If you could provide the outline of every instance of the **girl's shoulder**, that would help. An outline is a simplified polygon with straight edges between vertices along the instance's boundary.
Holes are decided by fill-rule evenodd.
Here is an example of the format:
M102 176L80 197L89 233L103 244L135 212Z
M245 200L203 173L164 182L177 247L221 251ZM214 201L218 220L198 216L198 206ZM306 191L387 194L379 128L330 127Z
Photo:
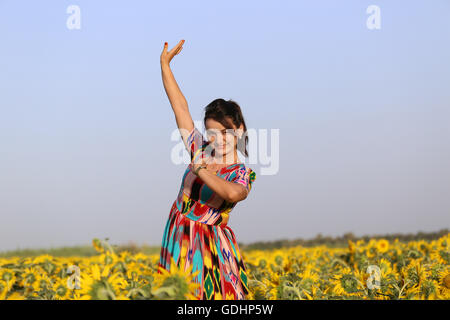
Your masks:
M244 179L248 180L249 183L252 183L256 178L256 174L254 170L250 167L243 163L239 163L234 165L232 169L233 171L233 178L232 180L240 179Z

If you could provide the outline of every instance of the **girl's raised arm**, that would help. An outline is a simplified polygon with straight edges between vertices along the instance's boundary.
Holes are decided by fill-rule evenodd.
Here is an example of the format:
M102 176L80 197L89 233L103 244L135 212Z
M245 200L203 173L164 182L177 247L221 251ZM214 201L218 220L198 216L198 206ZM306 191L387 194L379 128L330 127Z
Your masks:
M167 51L169 43L165 42L160 58L162 77L164 87L174 113L177 125L180 131L181 136L186 147L187 147L187 140L189 133L191 133L194 128L194 124L191 115L189 111L188 104L178 85L170 68L170 62L174 56L181 52L185 40L181 40L176 46L169 51Z

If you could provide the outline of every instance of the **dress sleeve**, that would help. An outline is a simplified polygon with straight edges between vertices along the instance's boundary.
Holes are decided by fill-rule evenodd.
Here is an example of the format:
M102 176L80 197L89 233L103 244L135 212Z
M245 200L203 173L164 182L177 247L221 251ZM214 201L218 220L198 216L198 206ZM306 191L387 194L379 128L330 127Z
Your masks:
M256 174L252 169L245 166L241 166L237 171L235 176L231 181L242 185L250 192L253 183L256 177Z
M189 134L186 141L186 148L190 156L191 162L194 158L198 158L199 156L202 152L202 146L203 148L206 142L202 134L195 126Z

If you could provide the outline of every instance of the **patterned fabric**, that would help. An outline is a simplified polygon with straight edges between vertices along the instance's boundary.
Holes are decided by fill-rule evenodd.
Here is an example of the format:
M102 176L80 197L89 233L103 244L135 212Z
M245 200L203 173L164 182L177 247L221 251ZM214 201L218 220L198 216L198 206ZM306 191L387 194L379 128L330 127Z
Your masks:
M247 275L243 260L233 231L227 225L230 213L236 204L227 202L212 190L198 177L192 172L190 163L182 178L181 186L177 197L172 205L163 235L159 266L169 271L171 258L175 261L178 267L183 266L185 271L192 266L192 272L200 271L193 281L202 284L195 294L199 299L245 299L245 295L248 294ZM254 171L242 163L238 163L221 168L216 174L226 180L241 184L249 191L256 176ZM186 149L190 152L191 160L195 157L201 156L208 144L201 133L194 127L187 139Z

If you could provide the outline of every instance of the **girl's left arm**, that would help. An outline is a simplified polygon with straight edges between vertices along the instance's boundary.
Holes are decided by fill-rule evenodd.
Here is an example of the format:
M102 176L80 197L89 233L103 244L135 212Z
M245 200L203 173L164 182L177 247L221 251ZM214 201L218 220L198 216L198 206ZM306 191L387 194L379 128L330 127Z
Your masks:
M243 185L225 180L210 171L206 169L200 169L198 172L198 176L202 179L205 184L211 189L228 202L232 203L241 201L245 199L248 195L248 191Z

